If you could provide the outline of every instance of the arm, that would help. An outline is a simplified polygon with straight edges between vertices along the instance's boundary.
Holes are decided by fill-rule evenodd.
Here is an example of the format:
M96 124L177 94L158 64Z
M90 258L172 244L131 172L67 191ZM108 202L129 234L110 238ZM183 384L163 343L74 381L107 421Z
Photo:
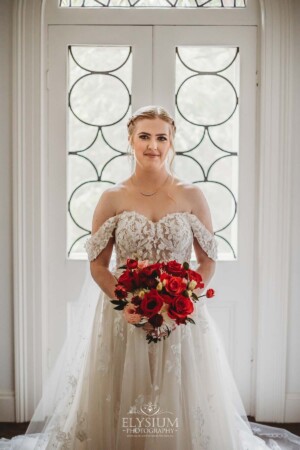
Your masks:
M109 298L115 298L114 290L116 283L117 285L116 279L112 273L108 269L113 249L114 241L114 237L111 237L108 242L107 246L103 249L96 259L90 262L90 268L91 274L94 280ZM106 190L101 196L93 214L92 229L92 233L93 235L106 220L115 215L115 212L113 206L113 196L111 190Z
M216 265L216 261L210 258L201 247L197 239L194 237L194 248L198 264L196 271L201 274L204 284L204 289L200 289L198 288L195 292L198 296L207 290L208 285L213 276L215 272ZM209 206L205 197L201 190L197 186L193 186L191 190L189 198L192 200L192 213L196 215L203 224L212 235L213 233L213 229L210 211Z

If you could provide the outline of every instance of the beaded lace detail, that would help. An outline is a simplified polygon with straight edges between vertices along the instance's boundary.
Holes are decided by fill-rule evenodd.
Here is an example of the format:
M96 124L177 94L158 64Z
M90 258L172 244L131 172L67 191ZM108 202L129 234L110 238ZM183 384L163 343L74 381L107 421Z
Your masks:
M93 235L85 242L84 247L87 252L89 261L96 259L96 258L106 246L109 240L113 236L113 232L116 226L118 219L118 215L112 217L105 221Z
M202 248L212 260L217 260L217 243L213 234L209 232L202 222L194 214L186 212L179 212L169 213L156 222L152 221L142 214L132 211L125 211L106 220L92 236L86 241L85 246L88 256L89 261L94 260L106 246L110 238L115 234L116 262L118 267L126 262L127 258L135 258L147 260L151 263L159 260L164 261L175 259L179 262L190 261L193 241L194 236Z

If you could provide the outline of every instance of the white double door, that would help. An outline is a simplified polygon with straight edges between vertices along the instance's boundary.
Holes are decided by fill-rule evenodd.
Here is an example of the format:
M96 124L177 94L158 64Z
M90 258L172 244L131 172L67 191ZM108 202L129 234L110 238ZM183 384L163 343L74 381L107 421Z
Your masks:
M256 27L171 26L49 26L48 41L48 116L47 128L48 140L48 177L46 184L48 202L46 206L48 227L47 256L48 265L46 272L48 276L46 292L45 350L48 354L48 369L52 366L67 331L68 304L78 296L85 273L86 261L69 259L67 255L67 167L68 69L68 45L104 46L132 46L132 112L142 105L155 104L162 105L175 115L175 50L177 46L239 46L240 60L240 73L238 199L238 224L237 233L238 259L218 261L216 273L211 283L218 295L208 306L219 328L235 378L248 414L253 413L252 397L253 385L252 350L255 345L255 251L257 247L254 233L256 221L256 193L255 188L257 184L255 140L256 66Z

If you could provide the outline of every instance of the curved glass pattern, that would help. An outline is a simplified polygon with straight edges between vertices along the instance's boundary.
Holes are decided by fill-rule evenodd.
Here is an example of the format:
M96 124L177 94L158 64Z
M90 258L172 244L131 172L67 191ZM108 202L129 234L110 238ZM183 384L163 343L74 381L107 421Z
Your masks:
M239 49L235 47L191 46L181 46L176 48L176 71L175 116L177 128L175 146L177 155L175 159L175 172L178 177L200 185L210 205L214 224L215 235L219 243L219 260L234 260L237 256L237 211L238 179L239 103ZM128 46L69 46L68 138L68 175L67 180L68 202L67 241L69 257L73 259L85 258L84 241L89 234L93 211L100 195L108 187L129 176L132 170L132 161L127 153L127 130L126 123L131 113L132 48Z
M68 72L69 76L68 109L68 148L67 181L68 208L67 235L68 256L74 259L86 258L86 253L83 246L86 237L90 232L90 225L92 221L92 213L103 190L130 175L131 169L131 162L123 143L127 143L127 121L131 113L132 48L128 46L69 46Z
M101 0L59 0L59 7L92 7L97 8L101 7L130 8L138 8L142 7L153 8L229 8L241 8L246 7L246 0Z
M176 48L176 93L175 97L176 111L175 116L177 127L175 146L177 153L175 160L175 170L178 175L190 182L199 184L205 195L211 208L213 219L215 235L218 241L218 247L219 259L231 260L237 258L237 206L238 184L238 155L239 125L238 121L239 89L239 48L203 46L183 46Z

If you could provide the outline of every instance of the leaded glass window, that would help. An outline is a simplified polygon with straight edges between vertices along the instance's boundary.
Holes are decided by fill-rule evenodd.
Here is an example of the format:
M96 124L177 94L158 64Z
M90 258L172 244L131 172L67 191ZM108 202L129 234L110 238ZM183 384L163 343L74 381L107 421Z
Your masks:
M239 87L239 49L235 47L195 46L178 46L173 56L176 60L175 115L177 130L175 142L176 155L175 162L175 175L191 183L199 184L207 199L211 209L216 237L219 243L219 258L225 260L235 259L237 255L237 220L239 120L238 113ZM102 192L110 186L130 176L133 166L127 151L127 120L131 113L132 48L128 46L82 46L69 46L68 170L68 255L73 259L86 257L83 245L90 230L93 210Z
M148 7L159 8L234 8L239 8L246 7L246 0L101 0L59 0L59 7L94 7L99 8L103 7L130 8Z
M204 46L183 46L176 49L176 92L175 99L176 111L175 118L177 126L175 168L179 177L193 183L199 184L207 199L213 216L214 229L219 245L219 257L223 259L231 259L236 258L237 248L237 205L238 183L238 145L239 135L238 116L239 72L239 48Z
M126 124L131 113L132 48L128 46L69 46L69 90L68 131L68 204L67 238L68 254L74 259L84 257L85 253L83 246L86 237L89 233L93 210L101 194L104 190L120 180L129 176L131 172L131 163L127 151L127 128Z

